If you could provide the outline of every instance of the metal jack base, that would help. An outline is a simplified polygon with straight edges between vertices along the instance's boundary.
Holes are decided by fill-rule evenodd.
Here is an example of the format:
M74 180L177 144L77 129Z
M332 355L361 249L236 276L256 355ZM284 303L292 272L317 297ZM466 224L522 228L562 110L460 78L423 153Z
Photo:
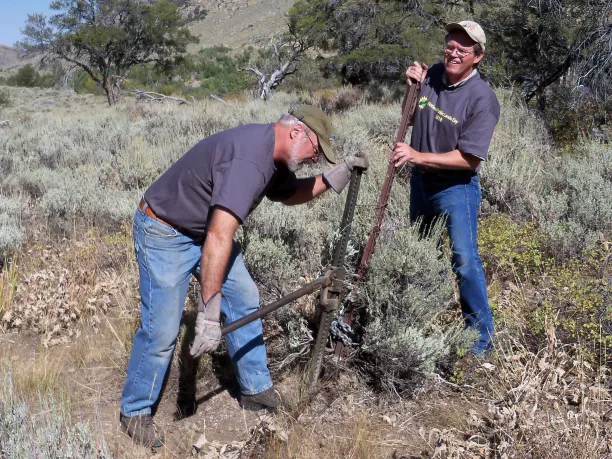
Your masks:
M325 347L330 331L331 324L341 304L345 273L344 262L361 179L364 169L356 167L352 172L350 183L340 230L341 237L335 247L332 265L324 275L276 301L260 308L259 310L231 323L222 329L222 334L225 335L253 321L261 318L299 298L320 290L318 303L321 314L317 335L312 353L307 382L310 391L318 381L324 357Z

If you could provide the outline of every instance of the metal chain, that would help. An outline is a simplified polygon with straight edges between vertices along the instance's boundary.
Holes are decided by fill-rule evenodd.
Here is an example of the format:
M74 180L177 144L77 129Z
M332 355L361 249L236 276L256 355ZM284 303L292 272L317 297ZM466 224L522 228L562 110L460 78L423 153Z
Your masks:
M341 342L346 347L352 347L358 345L356 338L356 334L352 327L348 324L344 322L343 318L344 314L344 308L341 308L338 314L332 321L330 327L330 337L331 341L336 343Z

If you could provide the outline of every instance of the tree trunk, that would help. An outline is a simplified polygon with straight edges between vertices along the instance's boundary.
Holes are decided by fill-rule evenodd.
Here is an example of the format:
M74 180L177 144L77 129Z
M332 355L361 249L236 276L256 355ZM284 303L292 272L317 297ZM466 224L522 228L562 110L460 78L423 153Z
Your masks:
M119 101L120 93L120 87L118 83L119 82L114 82L111 87L111 97L112 95L113 104L115 104Z
M112 86L110 76L105 76L102 82L102 86L107 96L107 100L110 107L111 105L112 107L113 103Z
M268 99L270 95L270 91L271 91L268 84L264 81L260 81L259 87L259 91L260 97L263 101Z
M119 101L120 89L119 82L114 80L111 76L106 76L102 81L102 86L107 96L107 100L110 107L115 104Z

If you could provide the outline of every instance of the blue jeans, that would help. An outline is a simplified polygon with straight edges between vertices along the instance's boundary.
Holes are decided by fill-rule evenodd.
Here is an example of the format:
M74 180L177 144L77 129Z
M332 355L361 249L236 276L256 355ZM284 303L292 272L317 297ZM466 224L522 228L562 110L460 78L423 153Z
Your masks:
M443 178L427 173L423 173L415 168L411 178L410 209L410 218L413 223L421 217L421 231L426 231L435 219L442 216L446 218L446 226L450 240L452 255L452 268L458 283L461 307L466 326L476 329L481 336L472 349L474 353L487 352L491 347L491 339L494 332L493 319L488 303L486 283L481 259L479 255L477 241L477 222L478 210L481 200L481 193L478 176L455 178Z
M198 276L203 238L185 234L156 220L139 209L135 212L133 228L135 252L139 267L141 306L141 324L135 336L124 387L121 398L121 413L127 416L150 414L152 406L158 401L163 382L171 360L176 343L191 275ZM273 387L267 363L267 355L262 333L262 324L259 319L225 336L227 347L243 394L252 395ZM226 325L259 309L259 292L243 262L238 245L234 243L222 289L222 301L221 312Z

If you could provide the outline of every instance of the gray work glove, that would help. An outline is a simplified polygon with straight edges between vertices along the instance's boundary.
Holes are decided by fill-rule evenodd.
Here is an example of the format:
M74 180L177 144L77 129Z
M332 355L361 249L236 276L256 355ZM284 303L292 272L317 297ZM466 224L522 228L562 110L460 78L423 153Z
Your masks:
M350 181L352 170L356 167L365 170L369 167L369 159L365 156L351 156L345 157L343 161L324 172L323 176L326 181L336 193L340 194L342 191Z
M220 322L221 293L217 292L205 303L200 292L198 303L198 312L196 320L195 333L195 338L190 351L191 356L198 357L204 353L211 353L216 350L222 338Z

